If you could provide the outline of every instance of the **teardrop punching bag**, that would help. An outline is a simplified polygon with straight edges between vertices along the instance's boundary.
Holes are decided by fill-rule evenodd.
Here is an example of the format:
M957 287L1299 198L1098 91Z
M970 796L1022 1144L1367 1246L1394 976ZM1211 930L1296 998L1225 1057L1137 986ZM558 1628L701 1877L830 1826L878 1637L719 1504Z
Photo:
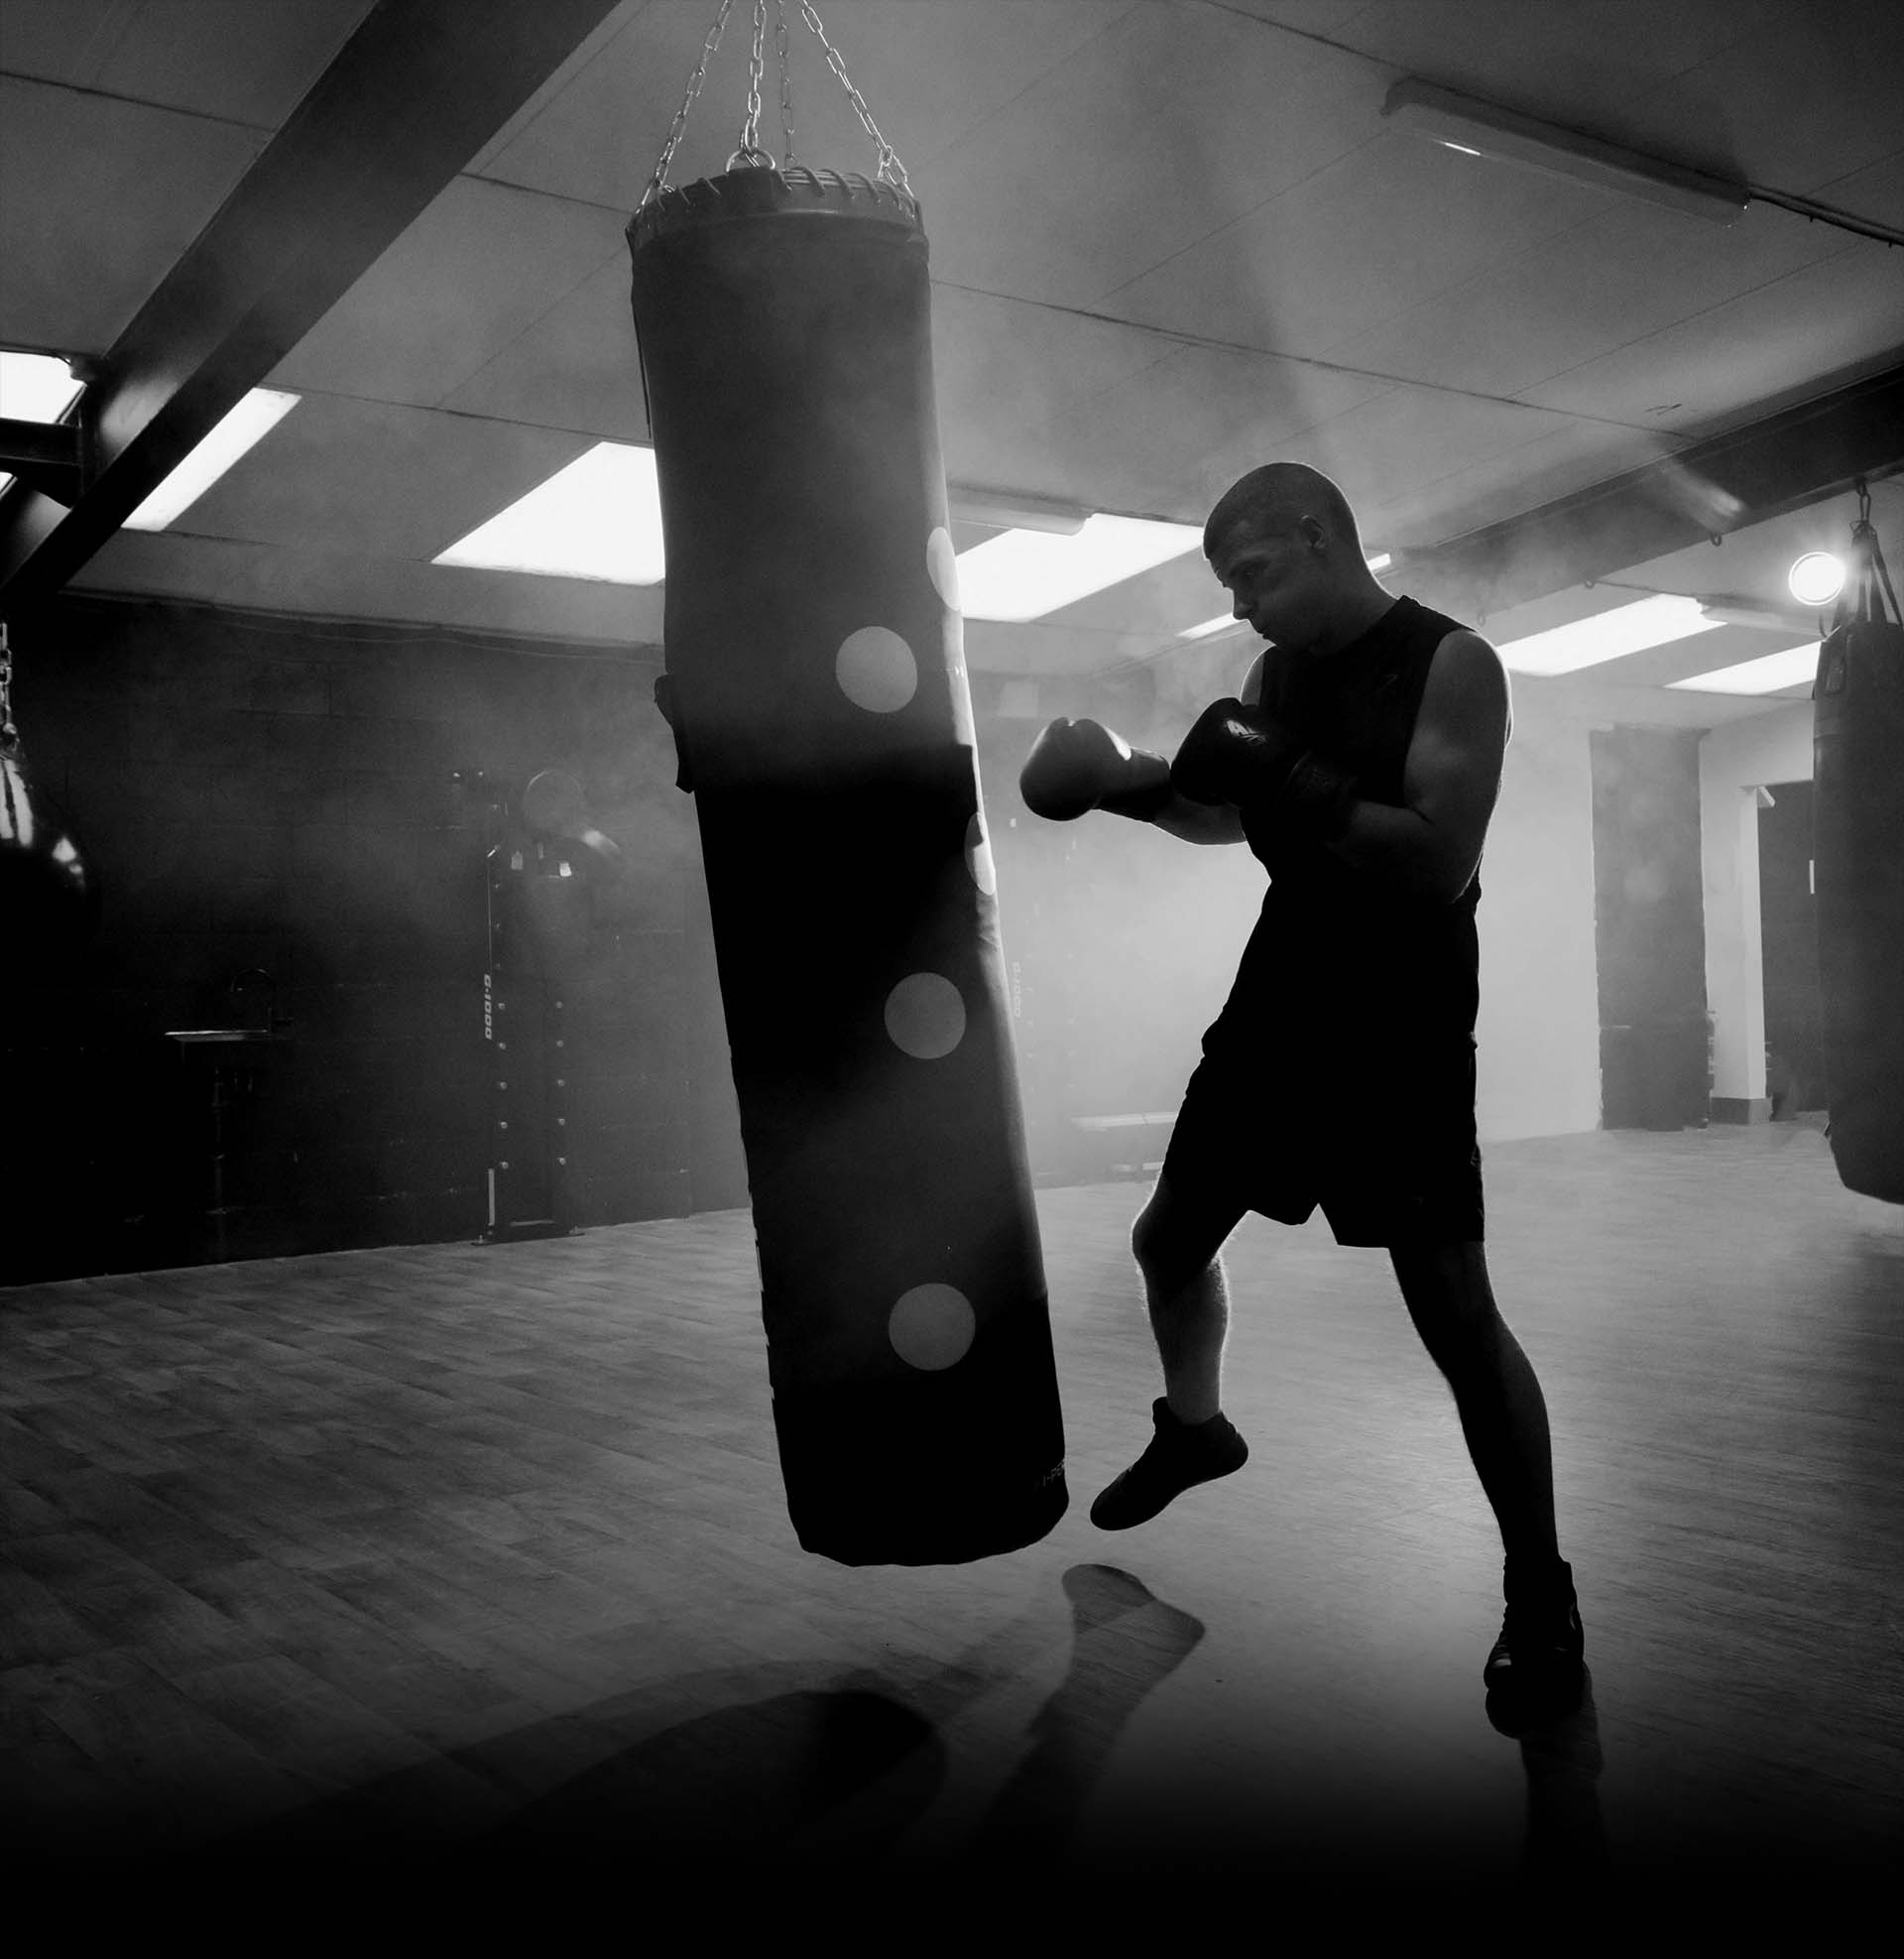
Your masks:
M664 533L666 698L684 786L694 792L758 1248L773 1407L789 1516L802 1547L848 1565L956 1563L1013 1550L1043 1538L1067 1509L1062 1420L1005 988L992 861L985 830L933 392L926 241L914 199L890 184L825 172L748 167L654 196L630 221L634 311L654 439Z
M1904 1204L1904 624L1887 619L1876 587L1890 585L1863 496L1844 600L1820 651L1814 690L1814 860L1830 1143L1842 1181L1849 1190Z

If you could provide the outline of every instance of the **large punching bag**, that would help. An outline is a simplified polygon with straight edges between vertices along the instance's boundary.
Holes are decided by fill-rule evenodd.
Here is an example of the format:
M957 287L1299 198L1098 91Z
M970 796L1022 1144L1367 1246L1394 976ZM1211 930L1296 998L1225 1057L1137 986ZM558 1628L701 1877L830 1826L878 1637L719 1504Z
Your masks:
M1832 631L1821 647L1814 691L1814 858L1830 1143L1843 1184L1856 1192L1904 1204L1904 624L1885 618L1879 583L1897 610L1865 498L1853 534L1853 565Z
M1067 1509L1063 1428L1006 995L992 861L983 815L933 391L926 240L912 196L885 181L752 165L652 197L630 221L634 311L654 441L664 530L666 707L697 812L758 1248L773 1407L789 1515L801 1546L848 1565L954 1563L1013 1550L1044 1537Z

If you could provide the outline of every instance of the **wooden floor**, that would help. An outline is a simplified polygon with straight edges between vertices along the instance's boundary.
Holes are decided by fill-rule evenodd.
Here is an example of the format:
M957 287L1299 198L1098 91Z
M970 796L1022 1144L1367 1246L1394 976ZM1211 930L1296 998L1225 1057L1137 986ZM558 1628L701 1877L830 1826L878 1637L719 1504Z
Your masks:
M1413 1337L1383 1256L1250 1218L1228 1248L1235 1308L1224 1400L1254 1452L1245 1472L1115 1537L1089 1524L1089 1502L1145 1441L1159 1379L1127 1243L1144 1189L1132 1182L1039 1192L1069 1451L1070 1513L1043 1543L968 1567L847 1569L801 1552L786 1522L774 1453L749 1216L722 1212L517 1246L402 1249L80 1281L0 1291L0 1672L6 1844L16 1857L170 1882L204 1902L245 1873L293 1874L282 1916L401 1872L479 1910L559 1871L593 1874L645 1908L693 1895L710 1928L814 1888L838 1904L891 1889L937 1925L996 1878L1111 1923L1194 1877L1246 1889L1264 1911L1321 1884L1353 1913L1415 1884L1508 1899L1549 1879L1569 1898L1642 1893L1695 1913L1802 1908L1814 1933L1904 1844L1904 1211L1844 1191L1815 1124L1674 1133L1604 1133L1488 1149L1489 1256L1499 1301L1542 1377L1552 1416L1562 1547L1576 1569L1593 1686L1578 1716L1512 1737L1488 1721L1479 1670L1499 1622L1499 1545L1446 1391Z

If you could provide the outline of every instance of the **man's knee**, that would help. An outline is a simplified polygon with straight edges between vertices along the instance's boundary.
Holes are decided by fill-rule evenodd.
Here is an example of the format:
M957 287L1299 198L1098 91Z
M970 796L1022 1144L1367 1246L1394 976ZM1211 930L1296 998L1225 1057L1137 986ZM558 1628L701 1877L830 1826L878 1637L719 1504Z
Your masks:
M1410 1316L1429 1351L1443 1366L1460 1366L1488 1352L1505 1330L1492 1293L1483 1246L1477 1242L1390 1246L1390 1256Z
M1134 1222L1131 1235L1131 1251L1151 1287L1169 1295L1182 1290L1214 1263L1242 1214L1189 1199L1161 1176L1151 1198Z

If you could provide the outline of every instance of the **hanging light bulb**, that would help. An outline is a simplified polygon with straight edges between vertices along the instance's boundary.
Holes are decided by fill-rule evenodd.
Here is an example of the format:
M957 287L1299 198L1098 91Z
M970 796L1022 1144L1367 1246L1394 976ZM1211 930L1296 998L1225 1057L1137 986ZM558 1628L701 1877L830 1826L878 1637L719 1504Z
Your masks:
M1831 552L1813 551L1802 555L1793 563L1788 576L1788 585L1793 597L1806 606L1822 606L1835 600L1842 589L1844 577L1844 566L1841 559Z

